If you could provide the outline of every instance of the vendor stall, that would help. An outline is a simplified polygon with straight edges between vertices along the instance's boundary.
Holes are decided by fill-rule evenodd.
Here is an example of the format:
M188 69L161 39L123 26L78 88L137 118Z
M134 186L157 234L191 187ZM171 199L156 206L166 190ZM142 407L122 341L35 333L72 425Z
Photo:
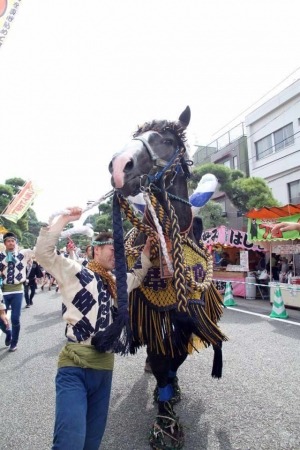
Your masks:
M219 291L221 292L225 291L226 282L232 281L232 291L234 296L246 297L246 285L245 285L247 274L249 270L249 251L263 251L263 248L248 241L247 233L243 231L231 229L225 226L222 226L211 229L205 230L202 236L203 243L210 246L214 257L214 266L213 279ZM223 263L224 259L223 254L227 254L225 263ZM221 252L221 258L216 258L216 252L219 256Z
M298 231L290 231L274 233L272 231L274 225L280 222L296 222L300 223L300 204L295 205L289 204L282 207L278 207L254 209L245 214L248 219L248 234L249 238L253 243L258 244L270 252L270 260L267 268L270 274L271 280L269 284L270 290L270 301L273 303L275 287L279 285L281 287L283 302L287 306L300 308L300 286L293 287L293 282L297 279L300 269L299 263L300 259L300 236ZM280 255L285 264L285 273L278 268L276 259ZM284 280L285 283L278 282Z

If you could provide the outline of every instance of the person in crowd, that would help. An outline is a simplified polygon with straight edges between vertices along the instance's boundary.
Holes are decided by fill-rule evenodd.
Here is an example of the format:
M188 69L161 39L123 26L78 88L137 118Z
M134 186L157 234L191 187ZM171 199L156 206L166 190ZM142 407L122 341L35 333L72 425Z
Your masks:
M37 286L37 279L39 279L43 277L43 275L37 262L32 259L29 259L27 263L26 272L26 279L24 285L24 293L26 304L26 308L30 308L31 305L33 305L33 297L34 297ZM30 290L30 296L29 293L29 288Z
M256 266L256 269L261 272L266 269L266 265L265 254L262 252L258 252L257 250L256 254L258 259L258 262Z
M67 324L65 333L67 339L67 343L59 355L58 370L56 378L56 415L54 431L53 450L63 450L67 449L78 450L86 449L91 450L98 450L102 439L106 424L111 386L114 357L113 352L101 353L94 347L93 337L100 334L100 341L103 332L112 324L117 304L116 283L112 273L115 265L112 233L100 233L92 243L93 258L85 268L77 261L57 255L55 246L62 231L68 223L80 218L82 210L77 207L69 208L70 215L61 215L56 222L41 230L36 247L36 256L46 270L54 275L60 286L63 304L63 317ZM152 264L150 260L150 241L148 240L141 255L136 264L127 275L127 286L128 292L139 286Z
M51 289L55 281L55 279L49 272L45 271L44 278L44 280L41 286L41 290L43 291L45 286L48 285L48 290L51 291Z
M7 328L4 322L0 318L0 328L6 335L5 343L9 348L9 352L16 352L18 343L20 330L20 319L24 288L24 283L26 279L26 269L28 261L34 256L34 251L29 249L17 250L17 239L14 233L8 232L3 235L3 242L5 247L5 251L0 253L0 271L3 282L2 287L4 302L7 309L11 307L11 323L12 327Z
M228 264L231 264L231 262L229 258L229 254L227 252L223 252L222 255L222 259L221 257L220 263L219 261L221 267L227 267Z
M289 269L288 268L288 262L287 258L283 257L279 262L280 262L280 271L285 274L287 273Z

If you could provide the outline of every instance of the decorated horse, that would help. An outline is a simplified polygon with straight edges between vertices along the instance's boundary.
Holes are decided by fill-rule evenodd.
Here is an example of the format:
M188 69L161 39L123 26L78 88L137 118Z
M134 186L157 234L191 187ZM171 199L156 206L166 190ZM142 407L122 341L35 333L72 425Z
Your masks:
M190 110L188 106L177 121L155 120L138 127L131 140L122 151L115 155L110 163L111 183L115 190L121 208L133 226L124 243L128 270L139 264L140 255L147 236L152 237L151 254L152 266L140 287L132 292L129 301L129 313L131 332L130 352L134 353L139 347L146 346L149 362L157 383L154 393L154 398L158 403L158 413L150 432L149 438L150 446L155 449L175 449L182 448L184 443L184 435L182 426L174 410L174 406L181 398L181 391L178 382L177 371L192 351L213 345L214 353L212 377L220 378L222 373L222 342L228 339L216 325L222 313L222 299L212 283L213 267L211 255L201 241L201 224L193 221L193 215L188 193L188 184L191 163L187 150L185 131L190 121ZM138 218L132 210L126 197L139 194L143 195L146 205L145 211L142 219Z

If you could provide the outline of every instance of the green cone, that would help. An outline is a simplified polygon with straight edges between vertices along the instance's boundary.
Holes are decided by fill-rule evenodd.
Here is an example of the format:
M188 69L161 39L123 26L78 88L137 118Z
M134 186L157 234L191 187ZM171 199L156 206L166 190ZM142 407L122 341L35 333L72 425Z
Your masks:
M271 313L269 317L272 318L286 319L289 317L287 313L283 302L281 290L279 286L278 286L275 291L274 296L274 300L272 309Z
M237 303L234 301L232 293L231 286L230 282L227 282L224 296L224 303L223 301L224 306L237 306Z

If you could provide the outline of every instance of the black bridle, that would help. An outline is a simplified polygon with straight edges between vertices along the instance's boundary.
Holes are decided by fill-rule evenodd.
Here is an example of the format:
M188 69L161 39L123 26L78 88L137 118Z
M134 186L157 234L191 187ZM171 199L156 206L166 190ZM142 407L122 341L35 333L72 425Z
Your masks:
M179 172L180 168L182 169L187 179L191 177L189 166L194 163L190 160L186 160L183 156L186 150L186 149L183 143L181 149L178 145L174 154L169 161L165 161L156 154L147 140L143 136L133 137L133 140L138 140L142 142L147 150L153 162L153 166L151 170L147 176L148 178L149 184L156 184L161 178L168 169L171 168L178 155L182 152L182 156L179 161L173 169L175 173L174 178Z

